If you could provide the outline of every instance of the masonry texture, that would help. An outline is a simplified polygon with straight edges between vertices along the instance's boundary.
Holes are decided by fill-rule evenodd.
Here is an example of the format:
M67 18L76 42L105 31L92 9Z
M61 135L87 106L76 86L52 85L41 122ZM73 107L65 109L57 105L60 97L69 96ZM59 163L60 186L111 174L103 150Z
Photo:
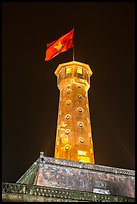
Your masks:
M78 161L83 162L90 163L94 164L94 156L93 143L91 127L89 108L88 95L88 90L90 86L90 76L93 75L89 65L75 61L64 63L58 66L55 72L57 79L57 85L60 91L58 117L55 148L55 158L61 158L67 160Z
M33 179L32 178L32 174L31 170L25 175L20 178L16 183L23 183L30 184L31 180L34 180L31 184L42 186L52 187L66 189L74 190L91 192L96 193L116 195L134 198L135 196L135 173L133 170L129 170L98 165L86 164L87 163L69 161L67 160L57 159L49 157L44 157L42 154L39 159L34 163L30 169L36 167L36 171ZM30 180L24 180L30 176Z
M80 201L110 202L134 202L135 194L135 170L130 170L99 165L88 164L81 162L77 162L49 157L45 157L42 152L41 155L15 184L9 183L3 183L3 188L2 186L3 193L2 195L3 201L13 201L20 202L22 199L22 202L30 201L39 202L71 202L73 199L75 202ZM35 197L38 196L44 196L42 197ZM30 194L30 200L28 199Z

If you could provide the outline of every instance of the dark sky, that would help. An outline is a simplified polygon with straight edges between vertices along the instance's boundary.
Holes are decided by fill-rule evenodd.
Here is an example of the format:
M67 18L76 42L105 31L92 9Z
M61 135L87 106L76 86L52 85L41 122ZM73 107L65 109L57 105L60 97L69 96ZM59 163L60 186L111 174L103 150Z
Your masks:
M91 79L91 85L89 91L89 101L91 122L93 137L96 164L129 169L135 169L135 157L135 117L134 113L135 109L135 50L134 3L99 3L84 2L74 3L58 3L26 3L15 3L3 3L2 8L2 111L2 180L8 182L16 182L33 163L39 156L39 151L45 151L45 155L53 158L54 152L59 96L59 91L56 84L56 77L54 72L59 64L72 61L72 49L60 54L48 62L44 61L45 56L46 44L57 39L68 32L74 27L75 60L84 63L89 64L93 72Z

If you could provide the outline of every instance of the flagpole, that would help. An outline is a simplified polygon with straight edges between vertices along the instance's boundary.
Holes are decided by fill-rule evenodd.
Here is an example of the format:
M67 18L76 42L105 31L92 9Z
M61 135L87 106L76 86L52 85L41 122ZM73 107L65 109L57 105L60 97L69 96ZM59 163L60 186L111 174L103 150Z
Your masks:
M73 62L74 60L74 46L73 48Z
M74 33L73 35L73 62L74 60ZM73 27L73 29L74 29L74 28Z

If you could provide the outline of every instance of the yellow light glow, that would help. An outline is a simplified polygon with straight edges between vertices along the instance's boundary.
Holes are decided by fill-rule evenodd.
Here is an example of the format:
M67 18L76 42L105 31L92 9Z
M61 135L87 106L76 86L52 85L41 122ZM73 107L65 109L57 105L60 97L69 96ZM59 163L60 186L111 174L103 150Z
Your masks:
M82 68L80 67L77 68L77 73L80 74L82 74Z
M78 155L80 155L85 156L86 155L86 151L84 151L78 150Z
M68 142L68 138L69 137L65 136L64 137L63 136L61 140L63 144L66 144Z
M88 157L81 157L79 160L79 162L90 163L90 158Z
M93 153L93 149L90 148L90 151L92 155Z
M67 67L69 68L66 68L66 74L70 74L71 72L71 67Z

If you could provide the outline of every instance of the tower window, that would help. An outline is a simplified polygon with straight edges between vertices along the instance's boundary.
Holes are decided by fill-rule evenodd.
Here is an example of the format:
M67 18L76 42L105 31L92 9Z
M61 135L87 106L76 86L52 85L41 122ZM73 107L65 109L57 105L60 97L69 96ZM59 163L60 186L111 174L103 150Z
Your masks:
M68 89L67 92L68 95L71 91L71 89Z
M78 124L80 128L84 127L84 124L82 122L78 122Z
M68 85L67 88L70 88L71 85Z
M71 133L70 132L70 129L66 129L65 132L67 134Z
M80 74L82 74L82 68L80 67L77 68L77 73Z
M67 100L66 103L68 105L72 102L69 100Z
M71 67L67 67L66 70L66 74L70 74L71 72Z
M71 147L72 146L68 144L67 143L64 147L65 150L69 150Z
M79 94L77 95L78 99L81 99L83 97Z
M79 140L82 144L84 142L84 138L82 137L80 137Z
M78 107L78 112L82 113L81 112L84 110L80 107Z
M69 114L68 113L65 117L66 120L67 118L67 120L72 116Z

